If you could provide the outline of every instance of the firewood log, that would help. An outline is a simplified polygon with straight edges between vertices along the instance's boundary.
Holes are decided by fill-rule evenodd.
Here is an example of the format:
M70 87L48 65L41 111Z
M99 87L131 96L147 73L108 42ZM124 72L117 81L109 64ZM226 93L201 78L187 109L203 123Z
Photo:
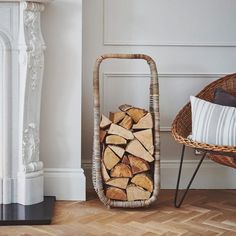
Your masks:
M103 162L106 168L106 169L111 170L120 160L120 158L108 147L107 147L104 152L103 158Z
M131 178L133 175L131 171L131 170L130 166L127 165L123 163L120 163L115 166L114 167L111 171L110 174L111 177L126 177Z
M130 184L127 188L126 190L127 194L128 201L142 200L146 200L150 198L151 194L150 192L145 190L142 188L138 186L133 185L135 184Z
M109 179L106 183L108 185L116 187L123 189L127 189L126 188L128 184L129 178L113 178Z
M109 118L112 122L116 124L117 123L121 121L125 116L126 115L125 112L121 111L119 112L110 112Z
M127 110L126 113L133 119L135 123L138 123L140 119L146 115L147 113L148 112L143 109L137 108L131 108Z
M106 135L106 131L105 131L102 129L100 129L100 142L102 143L104 140Z
M145 200L150 198L154 187L154 183L151 177L151 165L150 163L154 161L153 153L154 155L153 122L152 114L143 109L124 104L119 107L120 111L116 112L110 112L109 119L103 115L101 116L100 129L100 140L103 151L101 162L101 172L105 190L106 197L113 200L127 201Z
M105 182L107 182L110 178L110 177L106 169L104 163L103 165L103 161L101 164L102 176Z
M144 117L141 118L137 124L134 124L132 128L135 129L149 129L153 128L153 122L152 118L151 113L147 113Z
M148 150L151 155L154 155L154 146L151 146L153 147Z
M118 146L110 145L109 146L109 147L115 154L121 158L122 158L125 152L125 149Z
M127 196L124 190L114 187L109 187L108 189L107 187L106 193L106 197L110 199L117 200L125 201L127 200Z
M138 140L135 139L133 140L128 144L126 148L126 152L127 152L133 155L141 158L149 162L155 161L154 160L154 159L152 155L146 150Z
M131 168L133 174L135 174L147 171L151 168L150 167L147 161L144 160L140 158L130 155L128 157ZM122 161L123 163L123 160Z
M152 129L145 129L147 130L143 130L138 132L133 133L135 137L136 138L137 138L142 145L148 150L146 151L149 151L152 156L153 154L154 149L153 142L153 136Z
M132 132L131 131L124 128L120 126L115 124L111 124L109 129L108 132L110 134L118 135L128 140L132 140L134 137Z
M116 135L108 135L106 138L106 144L121 145L126 145L127 141L127 140L120 136Z
M131 108L132 108L132 106L127 104L122 104L124 105L119 106L119 109L124 112L125 112Z
M119 123L119 125L126 129L130 129L132 127L133 123L133 121L131 117L127 115L126 115L123 120Z
M143 174L138 174L134 176L131 180L131 182L138 186L142 187L143 188L151 193L153 190L153 183L152 181L147 175L142 173Z
M100 128L102 128L103 129L108 127L112 122L104 115L102 115L100 124Z
M127 165L131 164L130 163L128 157L126 155L123 157L121 162Z

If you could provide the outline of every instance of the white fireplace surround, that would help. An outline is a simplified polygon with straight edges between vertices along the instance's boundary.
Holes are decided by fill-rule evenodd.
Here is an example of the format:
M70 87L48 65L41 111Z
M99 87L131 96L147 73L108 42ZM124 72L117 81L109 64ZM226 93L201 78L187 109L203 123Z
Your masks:
M0 1L0 104L0 203L6 204L13 203L19 203L25 205L30 205L43 201L44 191L43 163L39 159L39 141L40 112L41 92L44 67L44 55L45 45L41 31L40 20L41 12L44 10L45 4L51 0L17 1L10 0L6 1Z

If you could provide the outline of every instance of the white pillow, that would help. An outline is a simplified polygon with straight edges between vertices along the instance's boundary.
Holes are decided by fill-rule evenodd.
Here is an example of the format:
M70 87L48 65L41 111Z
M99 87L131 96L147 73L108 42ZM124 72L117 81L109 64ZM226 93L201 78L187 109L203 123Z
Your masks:
M195 97L191 95L190 100L191 100L192 122L192 135L191 139L198 142L217 145L228 146L236 146L236 108L232 107L217 105Z

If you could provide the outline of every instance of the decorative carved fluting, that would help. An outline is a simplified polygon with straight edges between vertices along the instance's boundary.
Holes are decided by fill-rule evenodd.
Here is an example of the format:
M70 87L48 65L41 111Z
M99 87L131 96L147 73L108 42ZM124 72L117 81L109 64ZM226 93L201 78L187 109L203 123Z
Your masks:
M39 161L39 145L40 141L39 137L40 109L41 91L44 67L44 56L45 44L42 35L40 25L40 12L44 10L44 5L39 3L29 2L23 2L21 8L22 28L20 38L20 43L21 47L20 51L21 57L20 64L21 62L21 82L25 89L24 101L22 103L22 112L23 110L22 119L23 123L22 134L22 159L20 164L21 168L21 172L28 173L43 170L43 163Z
M22 150L24 154L23 165L23 169L22 171L27 173L37 171L42 169L43 167L43 163L39 161L39 142L40 144L39 135L39 131L35 124L34 123L30 123L28 126L28 128L24 130L23 143L23 148Z
M44 63L44 54L45 46L41 32L40 25L40 11L44 11L44 5L42 4L25 2L24 5L24 20L25 36L28 49L28 74L30 78L31 76L31 87L33 90L36 89L38 83L41 78L41 74L43 73Z

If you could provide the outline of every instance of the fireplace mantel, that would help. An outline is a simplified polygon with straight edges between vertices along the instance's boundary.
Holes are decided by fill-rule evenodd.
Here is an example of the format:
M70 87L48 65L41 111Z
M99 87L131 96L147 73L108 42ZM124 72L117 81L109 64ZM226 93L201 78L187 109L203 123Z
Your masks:
M54 1L55 0L0 0L0 4L1 2L5 3L3 2L7 3L6 2L10 3L14 3L15 2L16 3L27 2L42 3L46 3Z
M43 164L39 158L39 136L40 114L41 91L44 67L44 56L45 44L41 33L40 18L41 13L44 9L44 3L51 2L47 0L22 1L18 0L12 1L0 0L0 91L1 95L0 100L0 151L2 152L0 156L0 203L6 204L13 203L19 203L25 205L35 204L43 201Z

